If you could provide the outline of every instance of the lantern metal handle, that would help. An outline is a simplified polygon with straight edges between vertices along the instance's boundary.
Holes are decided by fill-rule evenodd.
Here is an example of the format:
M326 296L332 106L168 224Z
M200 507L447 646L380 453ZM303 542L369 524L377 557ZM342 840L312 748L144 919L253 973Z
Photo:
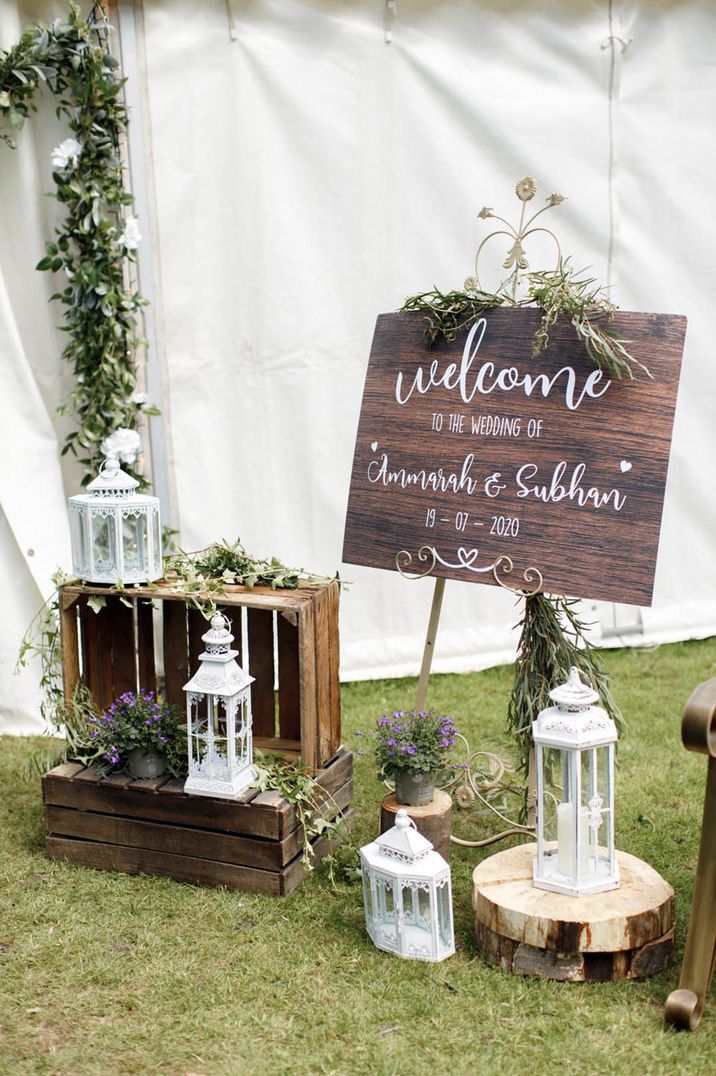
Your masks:
M120 464L118 459L112 455L103 460L98 469L98 475L105 475L105 469L107 469L109 475L111 476L117 473L120 469Z

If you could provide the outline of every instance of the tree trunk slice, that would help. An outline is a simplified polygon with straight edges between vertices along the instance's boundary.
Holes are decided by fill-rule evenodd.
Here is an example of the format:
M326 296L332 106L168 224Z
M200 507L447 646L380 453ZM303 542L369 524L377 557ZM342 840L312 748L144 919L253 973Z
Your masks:
M672 963L674 939L674 894L672 888L648 864L626 853L617 852L621 881L619 889L586 896L574 897L535 888L532 883L532 866L536 853L535 843L509 849L488 858L473 871L473 903L477 943L485 958L515 973L571 981L600 980L642 977L656 974Z
M436 789L431 803L420 806L405 806L404 808L415 823L418 831L432 843L434 848L445 860L449 862L452 803L450 795L440 789ZM382 833L394 826L397 810L404 805L398 804L395 793L391 793L384 798L381 807L381 825L380 832Z

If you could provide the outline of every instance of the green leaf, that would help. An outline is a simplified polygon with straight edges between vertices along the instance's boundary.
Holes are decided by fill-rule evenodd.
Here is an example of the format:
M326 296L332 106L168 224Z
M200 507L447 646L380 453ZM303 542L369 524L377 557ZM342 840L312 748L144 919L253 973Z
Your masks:
M93 610L95 614L99 614L100 610L106 607L106 598L100 596L94 595L87 598L87 605Z

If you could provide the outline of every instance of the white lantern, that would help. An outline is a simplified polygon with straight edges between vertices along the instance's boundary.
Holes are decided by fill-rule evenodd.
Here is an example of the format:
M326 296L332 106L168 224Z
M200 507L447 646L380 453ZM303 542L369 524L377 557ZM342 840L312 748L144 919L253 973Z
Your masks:
M377 948L405 957L439 962L455 952L452 912L450 868L441 855L435 851L430 841L420 834L404 808L397 810L395 825L361 850L361 862L367 932Z
M210 629L201 637L206 645L205 652L199 655L200 668L186 685L189 775L183 788L187 793L228 798L235 798L258 778L252 760L252 726L250 685L255 681L236 663L237 651L230 648L234 638L230 631L231 623L223 614L217 613L212 617Z
M619 876L614 839L614 755L617 732L615 724L604 709L594 705L599 699L598 693L581 681L578 669L572 667L567 683L550 691L550 697L555 705L543 710L532 725L537 785L537 857L534 862L533 881L536 887L577 896L618 888ZM552 775L561 788L556 798L549 789Z
M139 482L121 470L117 460L111 458L104 461L96 478L88 484L88 492L69 497L73 572L88 582L114 584L119 582L130 584L156 580L162 576L162 554L159 500L155 497L135 492Z

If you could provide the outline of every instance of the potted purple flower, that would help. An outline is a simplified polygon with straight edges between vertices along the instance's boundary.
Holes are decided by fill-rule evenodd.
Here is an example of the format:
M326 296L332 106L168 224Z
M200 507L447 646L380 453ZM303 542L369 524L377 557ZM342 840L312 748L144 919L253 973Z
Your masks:
M379 716L369 734L373 741L373 752L378 769L378 778L394 780L397 800L402 804L413 806L431 803L436 785L445 779L450 768L450 754L457 732L452 718L432 711L398 710Z
M184 729L180 726L176 709L159 702L153 692L134 692L128 691L119 696L102 714L93 714L88 718L89 746L92 759L106 771L126 770L135 778L154 778L168 770L176 776L186 772L186 747Z

